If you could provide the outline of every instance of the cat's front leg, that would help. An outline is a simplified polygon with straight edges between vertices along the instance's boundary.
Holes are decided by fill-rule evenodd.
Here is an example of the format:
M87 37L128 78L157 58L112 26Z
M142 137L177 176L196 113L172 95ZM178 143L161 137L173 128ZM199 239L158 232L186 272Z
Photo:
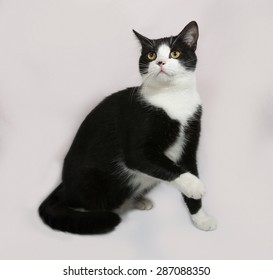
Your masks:
M182 192L184 200L189 210L193 224L198 228L202 230L208 231L215 230L217 226L215 219L206 214L204 210L203 210L201 197L205 194L205 189L203 184L201 180L196 176L188 172L181 175L175 180L173 181L177 188Z
M204 185L200 179L196 176L189 172L187 172L182 174L179 177L173 181L172 182L183 194L189 198L198 199L200 199L205 193L205 189Z

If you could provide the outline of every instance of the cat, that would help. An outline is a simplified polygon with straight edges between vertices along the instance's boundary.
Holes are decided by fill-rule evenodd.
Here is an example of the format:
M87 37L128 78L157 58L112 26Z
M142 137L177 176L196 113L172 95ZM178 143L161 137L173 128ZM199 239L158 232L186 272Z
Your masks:
M196 157L200 134L202 109L200 97L196 89L196 81L195 72L197 61L196 50L199 33L197 23L192 21L176 36L152 40L133 30L142 47L139 62L139 70L143 80L142 84L138 87L128 88L108 96L92 110L82 123L64 160L62 176L62 182L42 203L39 208L39 214L45 224L56 230L79 234L98 234L110 232L121 222L122 209L131 208L146 210L153 208L153 202L144 196L153 188L161 182L168 182L179 190L189 210L193 225L202 230L213 230L217 227L215 220L204 212L201 199L205 192L204 185L198 177Z

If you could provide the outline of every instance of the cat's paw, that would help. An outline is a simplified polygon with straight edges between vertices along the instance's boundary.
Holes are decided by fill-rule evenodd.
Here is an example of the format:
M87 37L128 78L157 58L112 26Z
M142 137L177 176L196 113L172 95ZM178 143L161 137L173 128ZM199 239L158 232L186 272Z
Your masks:
M217 223L215 219L209 216L201 209L196 214L192 215L191 216L192 221L193 223L198 229L206 231L212 231L216 229L217 227Z
M153 203L150 199L143 197L139 199L136 199L134 203L134 208L141 210L149 210L153 208Z
M186 196L190 198L196 199L200 199L205 193L205 189L204 185L200 179L194 175L188 172L181 175L174 181L179 190Z

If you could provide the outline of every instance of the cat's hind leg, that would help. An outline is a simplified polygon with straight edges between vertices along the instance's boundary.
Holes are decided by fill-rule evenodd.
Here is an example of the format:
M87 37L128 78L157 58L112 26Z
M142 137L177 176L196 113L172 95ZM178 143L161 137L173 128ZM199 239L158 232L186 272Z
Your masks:
M153 202L149 199L145 197L141 196L140 196L136 198L133 198L135 197L127 199L121 206L113 211L119 215L123 215L127 213L129 211L133 209L144 210L149 210L153 208Z
M144 210L149 210L153 208L153 202L149 199L147 197L141 196L142 197L134 198L133 206L135 209Z

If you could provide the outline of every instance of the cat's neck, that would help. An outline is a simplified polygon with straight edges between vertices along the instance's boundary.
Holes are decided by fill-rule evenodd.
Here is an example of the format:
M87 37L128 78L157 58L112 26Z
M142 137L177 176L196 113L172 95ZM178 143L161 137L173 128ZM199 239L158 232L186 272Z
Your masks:
M141 88L141 93L145 101L154 106L161 108L173 119L178 120L181 124L185 125L190 117L195 113L197 109L201 104L201 100L199 95L196 89L196 84L195 77L194 73L189 73L187 76L185 75L182 76L168 84L164 85L149 83L144 84Z
M143 80L141 92L144 95L150 95L162 93L173 92L194 91L196 91L196 77L195 72L189 72L169 81L147 80Z

